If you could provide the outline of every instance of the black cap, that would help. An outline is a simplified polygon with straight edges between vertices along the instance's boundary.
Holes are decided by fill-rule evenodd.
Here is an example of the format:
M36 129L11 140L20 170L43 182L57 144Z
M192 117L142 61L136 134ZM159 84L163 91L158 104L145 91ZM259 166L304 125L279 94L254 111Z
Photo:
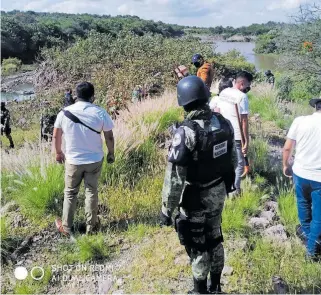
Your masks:
M316 104L321 102L321 98L312 98L309 102L310 106L312 106L313 108L317 105Z

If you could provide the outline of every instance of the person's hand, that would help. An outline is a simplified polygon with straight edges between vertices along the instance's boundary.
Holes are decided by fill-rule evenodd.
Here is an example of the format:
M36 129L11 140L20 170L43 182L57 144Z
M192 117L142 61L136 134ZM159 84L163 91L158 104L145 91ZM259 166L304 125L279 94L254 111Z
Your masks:
M56 153L56 162L60 163L61 164L65 162L65 156L63 152L59 152L61 153Z
M107 163L112 164L110 163L114 163L115 159L114 154L112 153L108 153L107 158Z
M242 146L242 151L243 155L247 155L248 151L248 147L247 143Z
M161 211L160 216L160 225L161 227L166 226L170 226L172 225L172 221L171 217L170 217L166 215Z
M293 173L292 168L291 166L284 166L283 168L283 172L284 176L289 177L287 178L292 178Z

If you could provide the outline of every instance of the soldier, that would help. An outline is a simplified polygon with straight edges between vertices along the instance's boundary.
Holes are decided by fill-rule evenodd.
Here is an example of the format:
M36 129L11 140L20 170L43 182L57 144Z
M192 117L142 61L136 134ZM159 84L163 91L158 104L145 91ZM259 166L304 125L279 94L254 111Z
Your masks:
M10 118L10 113L8 109L6 108L6 104L5 102L1 102L1 135L5 134L8 139L10 143L10 148L14 148L14 145L13 140L11 135Z
M65 93L64 102L64 107L70 106L71 105L75 103L75 100L72 95L72 89L68 88L67 88Z
M168 161L163 188L162 195L161 226L168 226L172 224L171 216L178 205L179 212L175 219L175 226L180 242L185 248L191 260L194 288L190 293L203 294L221 292L220 279L224 264L224 251L222 243L223 239L221 228L221 216L226 195L233 190L235 178L236 154L234 147L234 137L232 125L218 113L212 113L207 103L209 99L209 92L203 81L195 76L189 76L182 79L177 85L178 103L185 111L185 120L174 130L173 138L169 152ZM207 290L207 278L209 272L210 274L209 290Z
M270 71L272 70L267 70L265 73L266 78L266 82L272 85L273 88L275 82L275 78L272 72Z
M49 141L51 141L53 136L54 124L56 119L60 108L59 108L56 106L51 106L47 108L46 107L46 111L41 117L41 139L43 139L48 142Z

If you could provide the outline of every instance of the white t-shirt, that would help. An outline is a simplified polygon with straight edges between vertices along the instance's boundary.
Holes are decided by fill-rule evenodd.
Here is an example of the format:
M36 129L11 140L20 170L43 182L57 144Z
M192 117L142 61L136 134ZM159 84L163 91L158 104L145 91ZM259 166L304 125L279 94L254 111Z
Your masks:
M88 164L101 161L104 155L102 139L101 135L91 130L79 123L75 123L65 116L62 110L58 115L54 127L57 128L61 128L63 132L65 144L65 153L66 161L71 164L76 165ZM81 120L85 124L98 131L110 131L115 126L112 120L105 110L91 103L79 101L74 104L67 107L64 109L69 111Z
M235 108L235 104L238 104L239 110L239 114L244 115L249 114L249 104L247 95L239 90L235 88L225 88L220 94L217 100L217 106L220 110L220 112L224 117L230 121L233 127L235 140L241 140L241 135L237 115Z
M312 115L299 117L294 120L291 126L287 136L288 138L296 141L296 150L294 163L293 168L293 172L298 176L309 180L321 182L321 112L317 112Z
M219 100L219 96L216 96L212 98L209 104L210 109L213 111L217 108L218 100Z

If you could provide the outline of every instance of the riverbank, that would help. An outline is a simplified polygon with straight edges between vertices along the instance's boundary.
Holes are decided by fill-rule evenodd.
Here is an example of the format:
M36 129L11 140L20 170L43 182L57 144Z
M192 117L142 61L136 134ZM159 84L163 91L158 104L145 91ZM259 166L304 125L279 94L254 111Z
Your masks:
M1 92L6 92L4 93L12 92L16 92L17 87L18 87L22 84L28 84L33 85L36 72L36 70L32 70L34 71L29 71L20 73L13 75L2 77L1 84ZM27 93L29 94L33 94L34 92L32 93Z

